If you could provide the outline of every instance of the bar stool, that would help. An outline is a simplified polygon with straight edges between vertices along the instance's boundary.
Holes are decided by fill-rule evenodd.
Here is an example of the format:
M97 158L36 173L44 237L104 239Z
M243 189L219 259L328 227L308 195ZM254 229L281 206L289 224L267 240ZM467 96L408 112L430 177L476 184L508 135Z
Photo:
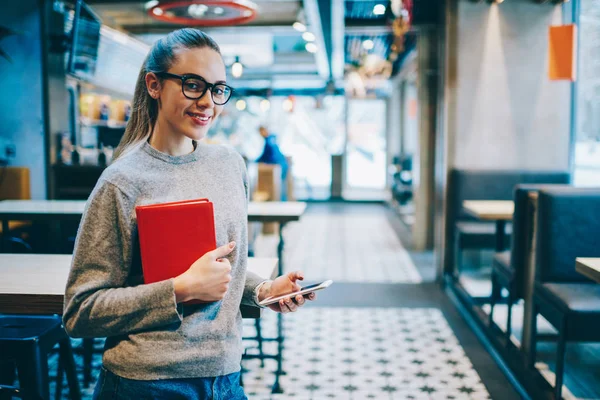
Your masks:
M58 380L62 379L62 369L66 372L70 391L71 399L80 400L81 397L70 340L63 329L60 317L56 316L28 316L0 315L0 361L14 361L16 365L20 387L20 389L6 386L0 390L0 396L7 394L20 396L24 399L49 399L48 354L56 344L59 344L59 352L60 362L64 368L59 367Z

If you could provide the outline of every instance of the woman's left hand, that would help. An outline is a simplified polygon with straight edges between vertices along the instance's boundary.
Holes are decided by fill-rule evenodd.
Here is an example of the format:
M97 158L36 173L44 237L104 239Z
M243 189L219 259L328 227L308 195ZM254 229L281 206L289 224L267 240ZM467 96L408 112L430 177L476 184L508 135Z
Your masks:
M281 276L270 282L264 284L259 295L259 300L262 300L268 297L274 297L288 293L292 293L301 289L301 286L295 282L304 279L303 273L299 271L291 272ZM298 310L298 308L305 304L305 300L315 300L317 295L313 292L305 295L298 295L294 297L288 297L279 301L279 302L266 306L274 311L283 313L294 312Z

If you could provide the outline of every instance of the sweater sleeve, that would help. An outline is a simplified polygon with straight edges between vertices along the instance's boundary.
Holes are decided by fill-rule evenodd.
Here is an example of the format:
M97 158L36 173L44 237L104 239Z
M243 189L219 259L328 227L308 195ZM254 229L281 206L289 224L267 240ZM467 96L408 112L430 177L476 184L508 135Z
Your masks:
M172 280L134 286L128 286L127 280L129 276L132 262L132 234L135 224L133 217L135 200L110 183L101 179L88 200L78 231L71 268L66 288L63 318L63 323L68 334L73 337L107 337L154 329L171 324L179 324L182 320L177 308Z

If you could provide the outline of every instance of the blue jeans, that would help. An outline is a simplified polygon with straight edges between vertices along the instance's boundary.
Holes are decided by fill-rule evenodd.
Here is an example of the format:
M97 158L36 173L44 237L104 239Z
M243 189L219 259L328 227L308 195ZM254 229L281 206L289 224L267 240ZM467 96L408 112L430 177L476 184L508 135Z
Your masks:
M190 378L144 381L128 379L118 376L103 367L94 391L93 400L142 399L167 399L196 400L248 400L240 383L240 372L217 377L203 378Z

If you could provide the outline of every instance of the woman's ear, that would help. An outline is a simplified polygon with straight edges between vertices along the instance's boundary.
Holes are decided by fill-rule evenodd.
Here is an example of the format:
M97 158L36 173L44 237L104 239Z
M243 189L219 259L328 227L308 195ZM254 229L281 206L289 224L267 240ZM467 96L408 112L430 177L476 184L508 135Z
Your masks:
M147 89L150 96L155 99L158 99L160 94L161 85L160 81L156 75L156 74L150 72L146 74L145 79Z

